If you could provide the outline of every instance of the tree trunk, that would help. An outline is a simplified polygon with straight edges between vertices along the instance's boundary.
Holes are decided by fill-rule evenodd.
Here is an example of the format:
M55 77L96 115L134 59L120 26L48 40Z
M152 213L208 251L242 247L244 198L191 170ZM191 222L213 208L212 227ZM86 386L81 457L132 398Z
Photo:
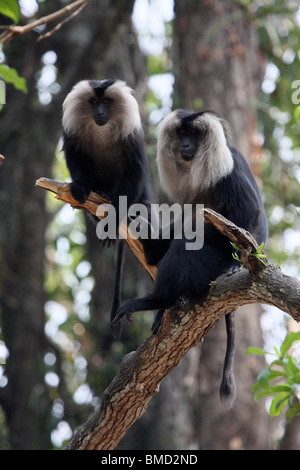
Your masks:
M253 163L253 145L256 129L255 105L258 99L263 70L263 62L253 26L249 23L244 8L235 1L193 1L175 0L175 9L173 58L175 74L174 106L189 109L212 109L228 120L232 127L234 144L238 147L251 164ZM190 414L193 421L193 441L199 448L212 449L265 449L269 447L268 417L263 408L264 403L254 404L251 391L251 387L262 365L261 360L246 357L246 350L249 345L259 346L262 342L259 317L262 309L258 306L246 308L237 315L236 324L237 336L234 368L237 385L237 402L231 411L226 410L218 398L226 342L225 323L222 319L197 350L199 357L193 352L179 368L178 373L189 383L186 371L192 370L196 377L191 381L192 385L187 391L191 398Z

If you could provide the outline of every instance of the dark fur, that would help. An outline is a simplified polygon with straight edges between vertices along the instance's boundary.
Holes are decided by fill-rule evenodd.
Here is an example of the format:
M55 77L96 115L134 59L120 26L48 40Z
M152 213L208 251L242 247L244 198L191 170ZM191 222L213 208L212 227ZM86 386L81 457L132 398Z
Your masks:
M89 120L94 120L98 126L92 135L82 132L75 127L76 131L72 129L63 132L63 148L67 164L72 180L70 187L73 197L83 204L91 191L104 195L109 199L116 210L117 222L117 229L119 221L119 196L127 196L128 207L135 203L141 203L149 205L153 198L148 162L144 149L143 132L139 121L128 136L117 129L115 133L116 137L101 139L101 130L110 119L116 120L121 127L123 121L117 121L119 114L124 113L124 107L122 103L118 114L118 99L114 97L114 103L105 107L103 101L112 85L116 86L116 80L110 79L99 82L94 80L85 83L85 88L90 87L91 96L95 96L99 101L106 114L106 120L105 124L96 121L97 109L91 105ZM114 295L111 313L111 318L114 317L120 301L120 295L124 248L119 248L117 264ZM116 338L120 336L121 331L120 325L112 330ZM92 139L97 139L95 132L99 132L99 142L93 140L93 145L86 141L88 136ZM132 93L126 87L126 91L121 98L126 100L126 93ZM91 149L96 149L96 156ZM89 101L85 95L82 99ZM120 82L123 90L123 82Z
M130 300L123 305L118 314L119 318L128 313L140 310L146 310L156 308L168 308L172 306L178 297L184 296L196 301L202 298L209 291L209 283L221 274L227 272L230 268L240 264L232 258L232 248L228 238L221 235L219 231L210 224L205 224L204 247L197 251L187 251L184 244L191 241L184 239L156 240L142 240L148 264L158 265L158 271L152 292L143 298ZM234 161L234 168L231 174L219 181L211 191L202 195L198 202L214 210L230 220L238 226L248 230L254 237L259 244L266 240L267 234L267 224L264 210L257 185L247 163L237 149L231 148Z
M148 205L153 198L147 157L144 150L143 139L143 134L141 130L137 130L135 134L130 136L120 144L122 145L118 161L114 164L107 164L100 162L99 168L93 157L80 147L80 137L76 136L68 136L65 132L63 135L65 158L72 180L71 188L72 194L79 202L85 202L90 192L93 191L103 195L104 193L118 211L118 206L119 196L127 196L127 201L128 207L133 204L138 202ZM102 151L108 153L112 150L108 148Z
M240 265L232 256L232 247L228 238L223 236L213 225L205 223L204 245L202 249L189 251L185 249L186 239L154 240L142 240L146 257L149 264L157 265L158 269L157 274L152 291L144 297L127 301L120 309L114 321L116 323L125 315L138 311L171 308L179 297L186 297L195 302L201 300L208 293L210 282L215 280L218 276ZM234 164L233 169L228 175L221 178L214 186L201 191L201 181L199 181L199 192L197 197L189 202L194 204L199 203L218 212L238 226L248 230L254 237L259 244L266 241L268 231L266 217L263 205L256 182L247 163L239 151L235 148L230 146ZM184 111L177 115L180 119L181 126L186 129L193 127L193 121L199 114ZM232 334L229 340L232 344Z

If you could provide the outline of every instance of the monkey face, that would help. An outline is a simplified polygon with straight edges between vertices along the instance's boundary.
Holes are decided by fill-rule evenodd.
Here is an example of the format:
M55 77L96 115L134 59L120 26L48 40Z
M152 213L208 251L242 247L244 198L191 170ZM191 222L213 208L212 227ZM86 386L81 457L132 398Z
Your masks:
M97 97L95 96L89 99L89 101L90 105L92 109L94 120L97 125L102 126L106 124L108 122L109 118L109 114L110 108L112 104L112 100L104 96L101 100Z
M193 128L187 129L181 127L177 130L177 134L180 142L179 147L179 153L182 159L187 162L193 160L197 152L199 146L200 136L200 132L196 129Z
M160 127L158 138L157 162L160 181L171 199L185 203L193 198L198 194L211 188L220 180L231 173L234 164L230 146L230 135L225 121L212 111L202 111L196 112L184 110L175 110L165 117Z
M131 88L126 85L126 83L115 79L106 79L101 81L93 80L83 80L77 83L68 94L63 104L63 115L62 120L64 131L69 135L77 136L85 146L90 145L91 139L101 139L101 143L106 137L115 142L120 139L125 139L137 130L142 131L141 122L138 104L134 96Z

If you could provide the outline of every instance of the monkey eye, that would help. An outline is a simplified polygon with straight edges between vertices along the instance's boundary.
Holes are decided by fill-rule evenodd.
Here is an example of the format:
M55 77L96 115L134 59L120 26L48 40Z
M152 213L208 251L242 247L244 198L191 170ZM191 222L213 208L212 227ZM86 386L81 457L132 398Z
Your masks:
M99 102L100 101L96 99L98 98L92 97L94 98L90 98L89 101L90 104L98 104Z
M103 101L104 104L108 104L111 103L112 100L109 98L104 98Z
M200 136L201 132L200 133L199 129L191 129L191 134L195 136Z
M177 128L177 133L180 135L184 135L185 133L184 129L180 128L178 130Z
M95 97L93 97L89 99L89 103L93 105L95 105L99 103L99 100Z

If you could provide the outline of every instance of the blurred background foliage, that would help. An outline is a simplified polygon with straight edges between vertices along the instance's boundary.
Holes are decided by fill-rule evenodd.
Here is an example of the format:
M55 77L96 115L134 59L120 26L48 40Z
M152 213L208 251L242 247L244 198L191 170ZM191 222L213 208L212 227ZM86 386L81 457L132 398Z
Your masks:
M101 262L110 282L103 282L100 288L106 300L104 316L93 314L99 306L95 305L95 281L91 259L92 253L88 241L90 228L85 222L84 214L60 203L50 193L46 195L47 226L45 237L44 291L45 295L45 334L47 341L38 373L46 387L49 401L45 409L38 403L41 420L47 418L46 436L42 443L31 442L32 449L44 446L56 449L62 448L73 432L98 405L100 395L113 378L123 355L134 348L149 334L153 315L136 315L131 325L126 325L123 342L114 342L111 337L108 316L112 289L111 278L115 261L115 250L109 249L101 253ZM266 66L260 94L255 106L257 113L257 132L254 144L257 153L254 168L261 184L269 222L270 236L267 248L267 256L270 261L280 265L287 274L299 277L300 261L300 94L295 93L300 86L291 87L300 77L300 9L297 1L260 0L236 1L242 6L258 35L262 60ZM172 1L136 0L132 4L133 34L125 36L133 42L135 34L144 59L143 65L146 78L137 93L144 96L142 109L146 135L146 150L151 162L152 172L156 175L155 160L157 124L173 108L174 60L172 53L174 12ZM54 47L50 49L45 39L41 56L36 69L29 72L34 76L35 90L29 89L27 93L36 93L35 107L45 109L55 105L57 97L68 91L63 86L64 76ZM265 330L265 338L274 343L283 339L289 320L285 315L276 316L271 308L265 308L266 319L272 316L272 321L262 320ZM64 6L65 2L40 2L21 0L20 5L22 23L54 11L54 7ZM132 273L138 269L135 264L125 275L123 290L123 299L139 295L149 288L150 282L141 270L137 277ZM0 448L28 448L28 443L14 444L11 437L4 399L0 411ZM30 50L21 36L0 51L0 75L2 66L17 67L13 47L21 52ZM55 143L55 159L47 174L38 174L64 182L69 178L58 139ZM4 391L7 386L6 362L10 355L4 330L0 328L0 388ZM9 97L17 100L20 92L10 90ZM181 448L186 444L170 442L170 446ZM193 104L201 108L203 101L201 97ZM159 201L163 196L155 182ZM50 132L46 141L57 138ZM6 143L1 136L3 131L0 126L0 143ZM142 430L147 433L152 420ZM60 110L56 111L56 120L60 120ZM66 32L63 27L59 34L63 36ZM5 116L5 104L1 112ZM225 23L233 18L224 18ZM128 50L132 45L128 39ZM0 14L6 13L0 7ZM29 41L36 41L33 35ZM80 14L77 20L80 27ZM209 34L216 34L212 29Z

